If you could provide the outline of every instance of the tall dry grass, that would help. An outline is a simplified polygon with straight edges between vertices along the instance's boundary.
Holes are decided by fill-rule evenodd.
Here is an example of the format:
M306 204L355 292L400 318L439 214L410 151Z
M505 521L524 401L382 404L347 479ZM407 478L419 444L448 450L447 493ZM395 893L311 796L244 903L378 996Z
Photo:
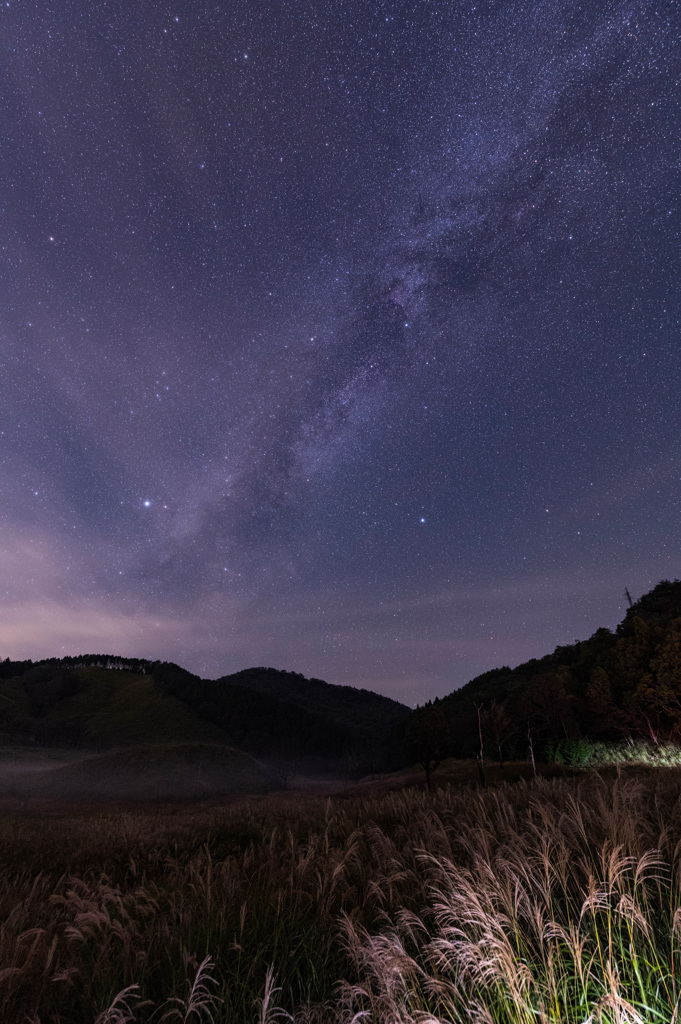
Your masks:
M362 981L345 987L349 1005L368 1011L368 1019L395 1024L432 1021L526 1024L533 1022L676 1022L679 1012L679 942L681 930L681 825L679 776L649 774L645 779L619 778L607 782L594 775L578 783L562 781L474 795L456 815L450 807L425 840L420 859L429 894L420 914L401 909L377 932L346 921L347 942Z
M273 1022L293 1018L300 1024L361 1020L383 1024L479 1021L499 1023L677 1021L680 931L681 773L671 769L605 779L593 774L478 791L442 789L429 796L417 790L325 800L284 795L221 808L169 808L150 811L6 815L0 825L0 1019L7 1024L121 1024L157 1021Z

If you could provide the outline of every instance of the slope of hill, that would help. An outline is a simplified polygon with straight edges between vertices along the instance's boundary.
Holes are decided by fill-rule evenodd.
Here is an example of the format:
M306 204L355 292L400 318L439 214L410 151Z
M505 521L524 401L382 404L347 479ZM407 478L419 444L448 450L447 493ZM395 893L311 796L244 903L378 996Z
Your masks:
M254 668L215 680L203 680L174 665L164 663L153 667L154 677L161 691L175 696L199 714L220 725L237 746L263 755L276 753L289 757L317 756L336 759L369 744L376 753L389 744L394 727L409 715L409 709L393 700L368 691L345 686L337 686L315 679L307 679L301 675L267 668Z
M51 661L33 666L20 676L0 680L0 731L11 738L46 745L81 746L99 748L123 747L144 744L194 741L208 743L226 743L226 736L219 726L202 718L175 698L159 692L151 675L87 666L68 668Z
M408 716L409 709L395 700L365 689L329 683L316 678L307 678L298 673L281 671L270 668L250 668L223 678L219 681L275 697L306 711L322 716L342 728L356 729L371 736L388 734L393 725Z
M378 694L268 668L252 668L215 680L204 680L172 663L131 660L105 654L38 662L0 662L0 732L7 739L43 745L104 748L187 742L228 745L266 759L325 758L329 763L360 756L367 769L380 763L396 767L402 758L404 737L420 714ZM554 652L511 669L506 666L487 672L432 705L444 721L451 742L447 752L461 757L477 753L480 723L489 749L524 756L531 741L539 752L557 744L586 738L611 740L644 738L654 743L681 739L681 581L663 581L631 606L615 632L601 627L587 640L555 648Z
M449 721L454 739L454 753L467 756L474 754L478 745L478 708L491 746L503 746L508 752L527 750L529 735L542 747L581 738L612 740L641 738L655 743L681 738L681 581L663 581L633 604L614 632L601 627L587 640L559 647L541 659L533 659L514 668L504 667L487 672L435 703Z

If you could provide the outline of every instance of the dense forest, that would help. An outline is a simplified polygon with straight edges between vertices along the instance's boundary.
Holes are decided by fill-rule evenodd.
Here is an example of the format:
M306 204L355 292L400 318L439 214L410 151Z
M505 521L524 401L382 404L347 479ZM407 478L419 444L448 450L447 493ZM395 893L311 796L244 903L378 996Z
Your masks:
M468 757L479 756L481 743L486 757L537 757L569 760L577 757L582 741L661 744L681 740L681 580L663 581L629 607L623 620L614 631L601 627L587 640L555 648L553 653L512 668L500 667L479 676L460 689L413 712L405 727L405 746L415 760L425 761L443 756Z

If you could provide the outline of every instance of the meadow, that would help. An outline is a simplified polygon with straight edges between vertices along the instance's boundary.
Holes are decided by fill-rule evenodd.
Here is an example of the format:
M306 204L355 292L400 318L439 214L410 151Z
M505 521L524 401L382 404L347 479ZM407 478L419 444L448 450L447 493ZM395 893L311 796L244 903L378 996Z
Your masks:
M573 770L553 778L524 779L476 788L471 769L427 794L417 785L349 787L333 796L284 792L210 804L111 805L33 802L22 808L5 803L0 821L0 1017L4 1024L118 1024L161 1021L259 1023L276 1021L399 1024L443 1022L675 1022L678 1018L681 929L681 770L674 767Z

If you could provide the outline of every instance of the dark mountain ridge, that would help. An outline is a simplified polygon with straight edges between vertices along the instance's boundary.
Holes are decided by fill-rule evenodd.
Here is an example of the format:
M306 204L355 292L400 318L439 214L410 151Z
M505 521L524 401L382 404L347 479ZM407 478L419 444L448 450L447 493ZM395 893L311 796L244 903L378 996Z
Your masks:
M104 748L140 743L198 741L225 743L262 757L295 760L315 758L338 762L370 744L373 751L388 749L393 729L410 711L394 700L371 692L269 668L252 668L214 680L202 679L173 663L94 654L56 659L0 663L0 731L6 739L30 744Z
M0 735L15 742L106 749L152 743L193 742L233 746L265 760L324 761L336 767L352 761L356 770L399 766L415 747L437 736L441 750L458 757L476 756L481 729L487 752L526 758L530 745L539 756L579 740L681 742L681 580L663 581L631 605L617 629L598 628L589 639L557 647L552 653L511 668L505 665L482 674L458 690L415 711L376 693L260 666L212 680L203 679L172 663L98 655L0 663Z

